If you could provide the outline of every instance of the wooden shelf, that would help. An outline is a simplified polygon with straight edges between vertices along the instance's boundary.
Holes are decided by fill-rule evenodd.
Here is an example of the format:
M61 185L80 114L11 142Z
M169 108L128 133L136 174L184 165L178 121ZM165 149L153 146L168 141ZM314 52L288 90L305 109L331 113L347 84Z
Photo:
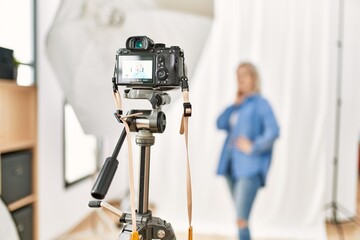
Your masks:
M36 200L36 196L34 195L30 195L28 196L23 198L12 203L8 205L8 207L11 212L28 205L34 203Z
M36 147L35 145L36 145L35 141L32 139L28 139L30 140L21 140L5 141L0 143L0 153L4 153L16 151L21 150L30 149Z
M4 83L8 84L6 83L12 84L16 84L16 80L10 79L1 79L0 77L0 83Z
M7 87L11 87L22 88L26 89L27 88L35 88L35 86L26 86L18 85L16 80L4 79L0 79L0 87L2 86Z
M32 194L7 205L9 209L12 212L27 206L32 205L33 209L33 235L32 239L37 240L38 238L38 219L37 214L38 210L37 195L38 191L37 184L37 109L36 86L18 86L15 80L6 80L0 79L0 154L19 151L27 149L31 150L32 154L32 177L31 181L32 189Z

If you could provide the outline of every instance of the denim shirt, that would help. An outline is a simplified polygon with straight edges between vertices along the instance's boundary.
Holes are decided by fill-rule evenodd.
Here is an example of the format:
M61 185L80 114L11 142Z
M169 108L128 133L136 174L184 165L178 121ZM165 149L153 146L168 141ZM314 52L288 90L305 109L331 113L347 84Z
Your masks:
M261 95L256 94L248 97L239 105L231 105L218 117L217 124L218 129L227 130L227 135L221 155L217 173L220 175L228 176L234 179L253 176L259 174L262 184L264 187L271 160L273 145L275 139L279 137L279 127L270 105ZM253 144L251 152L247 154L238 149L235 145L235 142L238 137L244 137L250 140ZM230 120L231 116L235 111L237 115L237 120L235 126L231 127Z

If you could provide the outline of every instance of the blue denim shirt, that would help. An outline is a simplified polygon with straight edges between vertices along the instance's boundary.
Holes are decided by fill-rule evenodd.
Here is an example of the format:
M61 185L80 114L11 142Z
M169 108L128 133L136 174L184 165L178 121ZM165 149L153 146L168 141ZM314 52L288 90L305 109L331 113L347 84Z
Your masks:
M227 135L220 159L217 172L220 175L230 176L235 179L242 177L247 177L259 174L264 187L271 160L273 145L274 141L279 135L279 128L273 112L267 100L265 100L259 93L248 97L239 105L231 105L220 115L217 121L217 128L227 131ZM235 146L235 140L239 137L244 137L252 141L253 145L252 151L248 154L241 151ZM230 119L235 110L238 117L235 126L232 127L230 123Z

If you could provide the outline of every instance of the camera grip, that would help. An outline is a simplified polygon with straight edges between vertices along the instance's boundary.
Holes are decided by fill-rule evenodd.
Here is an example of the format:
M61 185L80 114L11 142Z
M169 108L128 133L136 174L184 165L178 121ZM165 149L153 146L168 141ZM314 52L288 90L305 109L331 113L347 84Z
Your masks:
M107 158L102 168L94 185L92 189L91 194L94 198L99 199L103 199L107 193L118 166L118 160L114 157L110 157L108 158Z

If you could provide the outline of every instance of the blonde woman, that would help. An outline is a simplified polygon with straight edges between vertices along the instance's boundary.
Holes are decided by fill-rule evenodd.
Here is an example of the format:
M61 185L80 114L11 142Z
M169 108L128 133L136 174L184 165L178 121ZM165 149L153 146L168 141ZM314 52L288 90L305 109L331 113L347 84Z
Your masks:
M251 240L248 222L252 206L258 190L265 185L267 175L271 160L273 145L274 141L279 135L279 127L269 102L260 95L258 72L253 64L249 63L241 63L237 69L237 91L234 103L227 108L219 117L217 121L217 127L222 130L226 130L227 136L220 159L218 170L218 174L226 177L235 205L237 214L237 224L239 231L239 240Z

